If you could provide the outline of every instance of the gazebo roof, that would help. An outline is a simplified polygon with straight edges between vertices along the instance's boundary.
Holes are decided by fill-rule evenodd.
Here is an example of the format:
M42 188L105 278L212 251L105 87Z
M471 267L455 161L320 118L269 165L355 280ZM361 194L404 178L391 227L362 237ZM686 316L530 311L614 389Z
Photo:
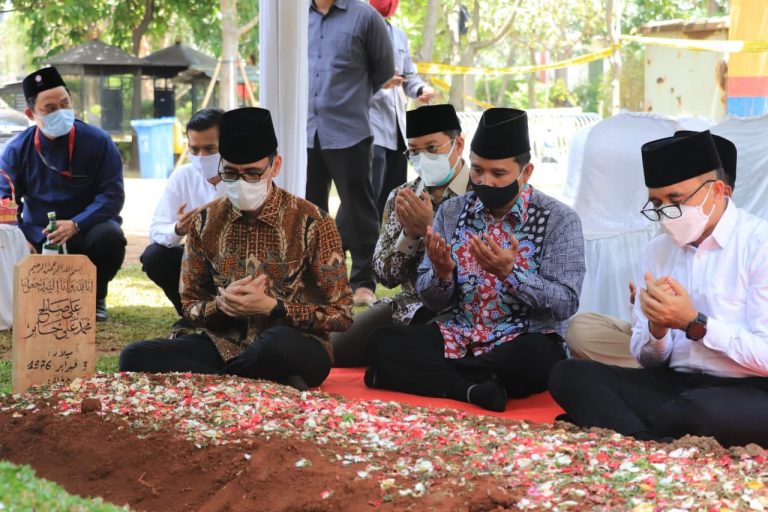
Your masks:
M115 46L109 45L98 39L94 39L69 49L51 58L48 62L59 70L63 74L87 74L92 75L133 73L139 71L147 64L145 60L132 55Z
M201 52L181 43L177 43L173 45L154 52L143 58L152 65L189 68L189 67L196 68L200 66L215 66L216 62L215 58Z
M181 43L180 42L152 53L143 58L147 63L144 67L145 74L157 77L172 78L183 72L190 71L192 75L201 75L208 69L213 69L216 64L216 59Z

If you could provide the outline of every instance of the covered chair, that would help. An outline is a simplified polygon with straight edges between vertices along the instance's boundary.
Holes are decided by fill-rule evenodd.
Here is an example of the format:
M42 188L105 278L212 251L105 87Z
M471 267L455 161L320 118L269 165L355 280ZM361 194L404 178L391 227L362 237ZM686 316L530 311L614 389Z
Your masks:
M761 218L768 219L768 115L758 117L743 118L737 117L726 118L711 129L712 133L729 139L737 146L737 171L736 186L734 190L734 201L736 205Z
M580 300L579 312L596 312L631 321L628 283L642 275L642 256L646 244L656 233L657 226L645 218L640 212L647 199L641 156L641 146L648 141L670 136L678 129L702 130L710 127L708 122L694 119L676 120L668 117L645 113L622 112L594 125L587 134L582 148L572 145L571 150L577 157L569 159L571 165L579 166L578 155L582 154L580 169L569 171L569 183L579 183L573 206L581 218L585 241L586 273Z

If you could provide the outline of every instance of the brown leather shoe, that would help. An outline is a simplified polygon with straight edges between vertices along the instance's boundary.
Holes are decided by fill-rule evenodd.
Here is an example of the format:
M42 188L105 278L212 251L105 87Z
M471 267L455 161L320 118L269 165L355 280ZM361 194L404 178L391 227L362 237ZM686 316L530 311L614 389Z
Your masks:
M376 297L373 291L366 287L360 287L355 290L353 298L354 306L364 306L369 307L373 305L376 301Z

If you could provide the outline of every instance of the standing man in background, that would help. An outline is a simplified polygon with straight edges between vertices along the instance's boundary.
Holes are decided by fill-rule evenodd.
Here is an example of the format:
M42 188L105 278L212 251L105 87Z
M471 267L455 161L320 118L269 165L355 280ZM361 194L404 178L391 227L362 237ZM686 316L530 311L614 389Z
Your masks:
M308 163L307 168L306 199L327 212L331 183L335 183L341 202L336 220L345 250L349 250L353 258L350 279L355 305L371 305L375 300L375 279L372 264L372 257L377 239L379 224L371 180L373 138L369 120L370 97L393 76L394 64L393 51L388 29L380 15L369 5L359 0L312 0L309 6L308 44L309 50L309 78L307 132Z
M429 103L434 96L434 89L417 76L415 67L411 57L407 36L403 31L389 22L389 18L394 15L399 4L399 0L371 0L371 5L384 17L392 42L395 62L394 75L373 97L370 112L370 121L374 136L372 181L379 220L383 216L386 202L390 192L406 182L407 174L407 158L405 154L405 96L417 99L423 103Z

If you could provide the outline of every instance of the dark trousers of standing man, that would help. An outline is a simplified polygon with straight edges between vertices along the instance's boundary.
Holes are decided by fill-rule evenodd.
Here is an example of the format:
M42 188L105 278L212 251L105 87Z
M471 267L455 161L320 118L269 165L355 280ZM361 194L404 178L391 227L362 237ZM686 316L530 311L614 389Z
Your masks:
M352 267L349 280L353 291L362 286L375 291L375 277L372 265L372 257L378 237L379 226L371 181L372 151L372 136L349 148L322 150L317 134L315 134L314 148L308 148L306 199L325 211L329 211L328 202L332 180L340 196L341 204L336 217L336 223L340 233L344 249L350 251L352 259Z
M173 305L178 315L182 317L182 310L179 287L180 279L181 265L183 254L183 246L173 247L168 247L155 243L151 243L145 250L140 258L142 265L142 269L152 281L162 289L166 296Z
M102 300L106 298L108 291L108 284L115 276L121 267L125 256L125 250L127 242L119 225L114 222L108 221L95 225L87 230L80 231L65 243L68 254L82 254L87 256L95 266L97 271L96 284L96 300ZM37 247L38 254L42 249L42 241Z
M373 157L372 180L379 221L381 222L383 217L386 202L391 191L395 188L405 183L407 179L407 158L403 152L405 148L396 150L388 149L382 146L373 145Z
M699 373L678 372L667 367L656 369L634 369L605 365L597 362L571 359L556 365L550 379L550 390L555 400L563 407L570 421L582 427L603 427L643 440L662 440L681 437L687 434L713 437L724 446L743 445L755 443L768 448L768 378L761 377L739 378L725 378Z

